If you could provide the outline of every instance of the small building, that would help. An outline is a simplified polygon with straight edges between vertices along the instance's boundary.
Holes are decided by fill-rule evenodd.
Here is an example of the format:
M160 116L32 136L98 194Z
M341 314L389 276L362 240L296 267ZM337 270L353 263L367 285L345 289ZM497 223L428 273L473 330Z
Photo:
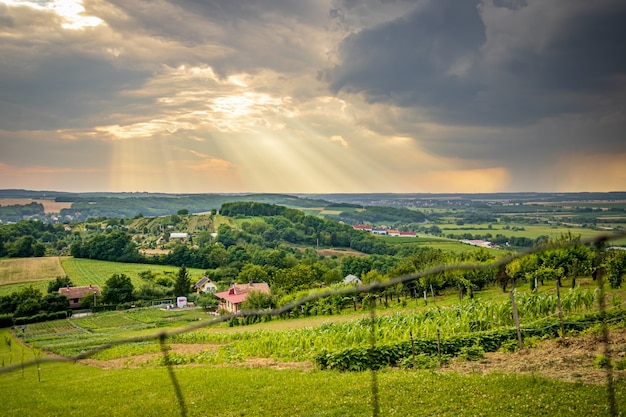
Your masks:
M235 313L239 311L241 305L246 299L249 293L253 291L259 291L270 295L269 285L266 283L249 283L247 284L233 284L227 291L215 293L216 296L221 300L218 306L218 309L223 309L231 313Z
M352 274L350 274L345 277L344 276L343 283L346 284L357 285L361 285L362 283L362 281L356 276Z
M208 276L204 276L195 284L194 285L194 290L196 293L200 293L200 292L204 293L215 292L217 289L217 287Z
M70 303L69 307L73 309L80 308L80 300L90 294L96 294L96 296L101 296L101 291L98 285L90 285L88 286L63 287L58 290L58 293L65 295L69 300Z
M493 244L491 242L482 240L481 240L460 239L459 242L466 244L468 244L474 246L486 248L493 248Z
M171 232L169 236L170 239L184 239L188 238L188 233L184 232Z

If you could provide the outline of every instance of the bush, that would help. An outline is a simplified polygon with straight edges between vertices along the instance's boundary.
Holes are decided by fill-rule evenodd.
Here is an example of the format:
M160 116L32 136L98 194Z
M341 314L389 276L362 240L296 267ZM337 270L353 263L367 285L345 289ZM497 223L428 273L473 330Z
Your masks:
M459 358L468 361L475 361L480 360L485 358L485 351L482 347L478 345L470 346L461 348L458 355Z
M400 363L401 368L414 369L424 369L428 370L435 369L439 367L439 360L437 355L433 355L417 354L414 360L412 355L403 359ZM441 361L441 365L445 365L449 363L451 359L451 355L442 355Z
M3 328L10 327L14 324L13 321L13 315L11 314L0 314L0 328Z
M610 358L603 354L599 354L595 359L594 362L594 366L599 369L609 368L610 364Z

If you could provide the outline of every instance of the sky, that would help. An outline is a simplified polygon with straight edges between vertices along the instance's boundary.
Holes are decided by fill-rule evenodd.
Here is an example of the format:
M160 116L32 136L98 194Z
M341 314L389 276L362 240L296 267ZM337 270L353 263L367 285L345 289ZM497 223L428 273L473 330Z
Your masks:
M0 0L0 188L81 192L108 191L187 193L422 193L626 191L626 3L622 0L363 0Z

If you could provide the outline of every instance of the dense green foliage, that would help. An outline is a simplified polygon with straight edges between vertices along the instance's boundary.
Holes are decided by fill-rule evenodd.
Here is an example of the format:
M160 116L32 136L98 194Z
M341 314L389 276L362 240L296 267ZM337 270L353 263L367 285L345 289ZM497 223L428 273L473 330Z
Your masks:
M174 296L185 296L191 292L191 279L187 270L184 264L179 270L176 277L174 284Z
M6 256L11 257L23 257L44 256L46 253L51 254L56 254L68 246L74 236L71 232L65 230L64 225L55 225L35 220L24 220L16 223L4 225L0 224L0 257Z
M71 280L68 276L57 276L55 280L54 281L50 281L48 284L47 292L49 293L53 293L57 292L60 288L65 287L69 287L74 286L74 285Z
M110 304L120 304L134 300L133 290L134 292L134 287L129 277L124 274L114 274L106 281L104 289L102 291L102 298L105 303Z
M139 262L144 259L138 253L136 245L131 241L131 237L128 233L116 230L108 234L101 234L86 242L75 242L71 247L71 255L77 258L85 258L121 262Z
M24 205L8 205L0 206L0 218L5 222L17 222L27 217L29 218L38 217L43 217L44 213L44 206L40 203L32 202Z

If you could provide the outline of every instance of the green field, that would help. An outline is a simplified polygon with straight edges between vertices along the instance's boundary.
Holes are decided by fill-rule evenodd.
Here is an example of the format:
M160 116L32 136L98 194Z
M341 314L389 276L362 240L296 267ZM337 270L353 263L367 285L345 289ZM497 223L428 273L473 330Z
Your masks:
M496 374L462 376L452 373L387 369L375 373L379 415L412 416L416 415L449 416L546 416L585 415L610 416L605 386L548 380L540 377L509 374ZM173 367L173 372L180 389L187 416L221 415L228 416L360 416L373 414L372 373L324 371L298 368L194 365ZM167 367L149 366L119 369L105 369L80 363L47 363L0 374L0 391L4 394L0 403L0 416L77 416L182 415ZM0 358L5 366L35 359L35 351L22 345L13 337L11 352L5 342L8 330L0 331ZM619 409L626 407L626 385L621 381L615 385ZM154 344L148 351L158 353L158 347Z
M497 224L493 224L491 229L488 228L489 224L469 224L459 225L447 223L438 223L437 225L442 231L444 235L451 234L462 234L467 233L483 235L489 233L493 235L500 234L507 236L524 237L535 239L540 236L548 236L552 238L557 238L564 234L570 233L575 236L579 235L583 238L590 238L601 234L604 232L586 228L578 227L552 226L544 224L537 225L519 224L509 224L510 229L504 229L505 225ZM525 230L511 230L515 227Z
M148 270L156 274L167 274L174 276L179 269L178 267L162 265L122 263L95 260L71 258L48 257L42 258L7 259L0 260L0 295L9 294L31 284L45 293L49 281L53 280L58 276L68 275L75 286L96 285L103 287L107 279L114 274L127 274L131 279L132 283L136 287L144 283L137 273ZM188 268L191 279L194 283L203 276L204 270L193 268Z

